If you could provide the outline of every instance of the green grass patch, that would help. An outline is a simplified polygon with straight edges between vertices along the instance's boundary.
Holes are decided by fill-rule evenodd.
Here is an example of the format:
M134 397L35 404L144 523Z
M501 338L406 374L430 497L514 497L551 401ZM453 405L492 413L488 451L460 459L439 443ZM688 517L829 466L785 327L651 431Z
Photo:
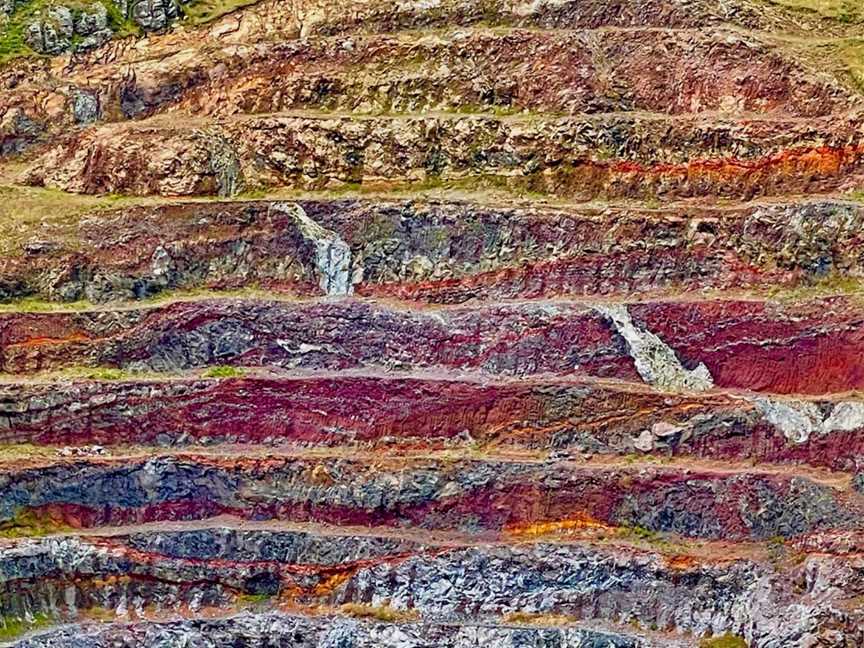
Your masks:
M28 312L32 313L47 312L53 312L61 310L68 311L85 311L93 308L94 304L85 300L81 300L73 302L51 302L36 298L26 298L4 303L0 303L0 313L7 312Z
M26 45L24 37L25 27L24 22L17 17L15 11L5 24L0 23L0 65L21 56L32 55L35 53Z
M26 460L37 458L51 458L56 457L56 448L51 446L46 446L36 445L29 443L11 443L7 444L0 444L0 461Z
M99 367L73 366L47 372L43 374L34 374L32 377L58 381L73 380L114 381L143 379L161 376L159 372L135 371L129 371L112 367Z
M265 604L272 600L273 596L268 594L249 594L246 593L238 595L237 599L238 603L250 606L257 606Z
M773 4L798 11L813 13L826 18L836 20L842 23L853 23L864 22L864 9L859 0L769 0Z
M86 372L82 376L90 380L95 380L110 381L121 380L129 376L122 370L114 368L97 368Z
M854 87L861 93L864 94L864 39L849 39L841 42L839 46L839 58Z
M253 283L248 286L231 290L214 290L206 288L183 290L165 290L139 300L131 299L100 303L83 300L72 302L50 301L36 297L29 297L0 303L0 313L37 313L120 309L125 308L154 308L162 305L180 301L195 301L207 299L219 300L226 299L248 299L287 302L302 301L304 299L290 293L270 292ZM73 371L75 377L81 377L86 369L78 368Z
M639 526L632 526L630 527L622 527L622 536L634 540L639 540L651 543L654 543L663 540L659 533Z
M15 10L4 22L0 23L0 65L16 58L37 55L25 42L26 27L53 7L61 5L70 9L75 20L83 13L97 4L101 4L107 9L108 25L114 33L115 37L121 37L141 34L141 29L135 22L123 15L118 6L111 0L26 0L17 4ZM72 40L73 44L82 38L76 35Z

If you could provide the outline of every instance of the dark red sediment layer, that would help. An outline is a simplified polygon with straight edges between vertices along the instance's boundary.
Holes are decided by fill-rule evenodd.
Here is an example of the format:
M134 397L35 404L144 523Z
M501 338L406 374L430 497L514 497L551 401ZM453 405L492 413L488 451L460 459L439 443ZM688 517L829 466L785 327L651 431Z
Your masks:
M181 302L156 307L73 312L0 313L0 358L4 371L18 373L78 366L108 366L132 369L175 370L222 364L312 369L418 369L479 370L495 375L557 374L643 381L669 389L718 387L778 393L839 393L864 387L864 369L859 361L864 347L864 318L857 297L833 297L793 303L754 300L664 301L624 305L535 302L476 308L418 310L351 300L307 302L220 300Z
M52 382L0 385L0 442L72 446L240 444L305 447L368 447L382 450L493 448L559 453L635 456L680 457L803 464L853 472L863 469L859 459L864 451L864 402L859 399L787 399L718 392L678 395L613 382L568 380L477 381L417 377L314 375L293 378L253 377L226 379L174 378L145 380Z

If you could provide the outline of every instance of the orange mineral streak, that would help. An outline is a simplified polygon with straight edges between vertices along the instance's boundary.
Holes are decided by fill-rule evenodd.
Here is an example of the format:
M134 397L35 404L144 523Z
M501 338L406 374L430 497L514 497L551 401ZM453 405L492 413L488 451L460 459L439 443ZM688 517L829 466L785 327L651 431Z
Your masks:
M84 343L88 342L92 339L81 333L75 333L68 336L60 338L48 337L38 337L30 338L8 346L12 347L18 347L27 348L74 343Z
M610 530L614 528L597 520L586 514L580 514L575 517L562 520L508 526L504 529L505 534L513 538L534 538L551 535L571 533L586 530Z
M351 569L343 572L337 573L329 577L324 581L315 586L313 594L320 597L329 595L349 580L356 570Z
M675 555L667 557L666 561L667 567L674 570L685 571L690 570L698 566L698 561L693 556L681 555Z
M754 160L743 160L735 158L696 160L680 164L660 164L645 166L635 162L626 161L610 164L610 170L616 174L635 174L697 177L701 176L716 177L717 179L737 177L761 171L779 171L785 173L795 173L806 172L824 175L834 175L840 172L844 166L858 163L864 151L864 144L855 146L833 147L829 146L792 148L773 155Z

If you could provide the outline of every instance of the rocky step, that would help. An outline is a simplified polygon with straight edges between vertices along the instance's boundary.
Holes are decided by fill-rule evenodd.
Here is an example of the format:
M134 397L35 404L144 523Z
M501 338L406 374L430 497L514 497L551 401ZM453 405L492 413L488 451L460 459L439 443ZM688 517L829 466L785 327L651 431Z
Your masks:
M73 3L52 5L49 11L33 11L7 3L0 7L0 16L11 16L10 24L1 35L14 44L21 37L31 49L43 55L73 53L68 57L50 59L46 56L16 61L8 74L0 75L0 84L13 90L22 80L50 76L54 70L72 63L60 77L70 75L70 68L85 59L112 60L122 64L148 57L166 59L197 47L200 53L229 42L244 44L324 35L373 33L461 26L492 25L500 27L593 29L598 28L712 28L727 24L734 27L789 31L800 35L856 34L854 24L794 12L752 0L736 0L720 8L706 0L684 2L680 0L624 0L613 4L598 2L543 2L502 0L437 2L433 5L385 2L335 3L330 0L308 0L287 4L279 2L256 2L253 10L242 6L250 4L210 6L213 17L236 10L212 25L195 27L187 22L180 31L161 33L174 26L189 4L168 0L158 0L143 6L119 2L108 11L99 3L79 7ZM117 38L115 19L124 20L149 33L148 39ZM199 7L192 3L191 11L194 15Z
M853 190L862 179L862 119L856 114L803 120L777 117L752 119L617 115L569 117L431 115L412 117L359 117L355 115L282 113L241 117L217 123L211 119L188 120L157 117L128 124L108 124L75 131L48 146L21 177L24 183L86 193L120 193L138 195L235 194L244 187L324 189L356 184L388 187L396 183L459 183L468 188L490 185L588 200L598 198L640 198L709 196L735 198Z
M141 645L156 646L172 646L182 641L194 646L206 645L212 648L234 648L239 641L248 648L267 648L273 645L288 645L306 648L323 648L346 644L360 648L371 648L386 645L395 640L406 648L419 648L432 645L448 648L475 642L507 648L529 645L553 644L613 648L692 648L693 640L674 638L632 629L610 630L586 628L581 626L545 627L536 623L531 625L501 624L446 624L397 621L375 621L376 610L365 612L371 619L355 619L342 616L304 616L277 613L245 614L225 619L199 619L157 623L139 622L132 624L121 623L73 626L38 634L10 645L19 648L78 648L83 645L93 648L136 648Z
M127 118L154 113L172 102L187 112L208 114L267 113L301 109L322 109L360 112L493 111L576 114L639 111L674 114L725 111L762 114L776 112L804 117L841 113L861 103L861 98L827 75L823 77L767 42L733 32L668 32L646 30L557 32L475 30L403 36L356 36L346 43L343 37L272 44L233 57L218 80L183 70L183 76L165 78L143 76L124 86L119 107L116 97L99 95L99 105Z
M457 455L367 455L356 450L304 453L247 448L189 452L148 452L106 457L10 458L0 472L0 514L6 534L21 535L69 526L80 528L175 520L197 520L228 514L250 519L389 526L483 534L541 524L599 527L639 527L654 532L674 532L691 538L750 540L803 537L817 532L861 531L864 499L853 487L852 475L798 468L793 472L755 468L752 464L680 462L664 464L623 461L616 463L519 459L495 454L462 459Z
M858 25L812 12L793 11L774 3L765 3L760 0L734 0L720 5L710 0L553 0L438 0L433 4L404 1L390 2L386 0L340 3L333 0L306 0L287 9L281 2L266 2L257 4L254 17L243 11L225 19L206 34L205 38L241 42L258 42L265 39L308 38L317 35L357 34L442 29L452 27L490 26L548 30L617 28L706 29L722 26L808 36L858 35Z
M531 27L544 29L617 27L702 28L722 24L730 24L753 29L778 30L782 27L805 30L820 25L838 30L845 28L836 21L820 20L818 15L804 16L775 5L739 0L720 6L709 0L616 0L612 2L601 0L542 0L538 2L531 0L443 0L432 5L403 1L392 3L380 0L361 3L339 3L332 0L317 0L305 3L295 15L301 35L353 32L385 32L423 28L438 28L454 25L465 26L479 24ZM276 8L273 2L259 8L265 16ZM270 28L271 32L284 29L283 25Z
M315 374L300 376L259 375L247 370L249 375L231 378L173 377L100 381L81 379L0 384L0 442L10 444L10 452L17 453L15 443L57 447L60 453L86 456L98 446L122 454L122 447L260 444L278 447L309 447L405 449L501 449L553 455L691 457L767 463L792 463L852 472L864 471L864 401L856 397L795 399L727 392L676 394L610 381L555 379L494 381L481 377L444 378L433 375L367 375Z
M839 626L851 628L858 616L845 610L862 585L860 576L837 568L837 559L826 554L799 554L791 547L752 548L742 552L722 544L705 543L695 554L674 541L656 539L646 548L621 543L561 538L469 543L460 538L430 537L425 542L385 529L366 529L360 536L347 529L273 529L260 524L248 529L232 525L177 529L153 526L109 535L65 536L4 542L0 547L0 572L4 577L3 618L47 618L50 623L77 622L107 610L121 619L157 618L181 609L213 616L212 610L310 608L335 609L363 616L436 624L521 623L535 625L611 623L666 632L665 640L688 642L686 637L730 633L748 637L757 646L809 636L827 636ZM831 595L812 599L830 586ZM714 597L700 595L709 587Z
M714 207L681 202L653 209L636 205L533 206L490 200L461 201L444 199L355 198L218 202L180 202L102 210L3 229L8 236L0 262L0 299L36 298L53 301L141 299L172 290L217 289L263 286L303 297L342 292L432 303L449 303L596 294L611 295L705 290L803 286L857 281L864 273L864 262L857 251L863 243L864 209L860 203L834 199L742 204Z
M612 378L645 383L667 391L702 391L716 387L778 393L839 393L862 388L864 380L860 359L864 342L864 322L857 296L834 296L798 302L755 300L676 300L630 303L528 302L469 308L421 309L348 299L303 302L224 299L188 301L155 306L55 312L12 312L0 314L0 366L5 372L24 373L82 366L165 371L220 365L273 366L289 369L406 369L478 370L500 376L562 375Z
M227 115L310 109L378 113L383 112L416 113L433 111L562 113L569 114L639 111L674 114L723 112L763 114L772 112L807 117L846 112L862 100L838 80L802 65L803 58L761 38L732 31L622 30L552 31L468 29L463 31L352 36L266 42L253 46L222 45L200 48L193 57L186 51L133 60L122 57L79 64L59 75L36 75L16 85L5 100L7 114L17 114L17 127L11 126L0 141L0 148L21 151L25 146L81 124L139 118L176 109L192 114Z
M254 10L237 5L234 12L211 25L197 27L188 25L174 33L152 34L142 43L128 38L98 47L104 40L104 32L80 34L94 37L76 44L73 64L82 58L117 58L125 53L142 58L142 52L154 51L164 56L190 44L257 43L268 40L307 38L316 35L359 34L486 25L505 27L552 29L642 28L673 29L713 28L726 25L746 29L827 35L856 34L856 26L849 21L826 18L817 13L794 12L777 5L751 0L736 0L719 7L709 0L620 0L612 3L595 0L580 2L573 0L537 3L532 0L443 0L430 5L413 2L389 2L385 0L339 3L329 0L304 0L286 5L277 1L255 3ZM181 12L177 2L161 0L146 7L121 7L122 11L146 30L163 31ZM69 47L57 25L52 25L55 40L50 54ZM76 30L62 25L61 32ZM223 13L233 7L219 7Z

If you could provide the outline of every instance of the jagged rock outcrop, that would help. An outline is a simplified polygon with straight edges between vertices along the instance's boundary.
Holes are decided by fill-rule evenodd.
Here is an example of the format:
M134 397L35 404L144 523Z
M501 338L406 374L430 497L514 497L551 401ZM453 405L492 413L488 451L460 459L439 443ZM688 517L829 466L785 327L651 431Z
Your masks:
M269 614L261 616L241 616L222 621L198 622L87 629L83 631L62 630L45 637L38 637L21 644L22 648L33 648L49 645L59 648L84 645L96 648L109 645L113 648L140 645L167 646L182 640L195 646L200 643L219 648L233 646L240 639L248 646L257 648L272 645L273 641L291 641L294 645L312 648L337 645L374 646L397 643L408 648L428 645L431 640L438 646L446 647L481 642L503 647L551 643L582 648L646 648L655 645L651 640L632 635L577 628L545 629L515 626L400 624L373 623L335 618L314 619Z

